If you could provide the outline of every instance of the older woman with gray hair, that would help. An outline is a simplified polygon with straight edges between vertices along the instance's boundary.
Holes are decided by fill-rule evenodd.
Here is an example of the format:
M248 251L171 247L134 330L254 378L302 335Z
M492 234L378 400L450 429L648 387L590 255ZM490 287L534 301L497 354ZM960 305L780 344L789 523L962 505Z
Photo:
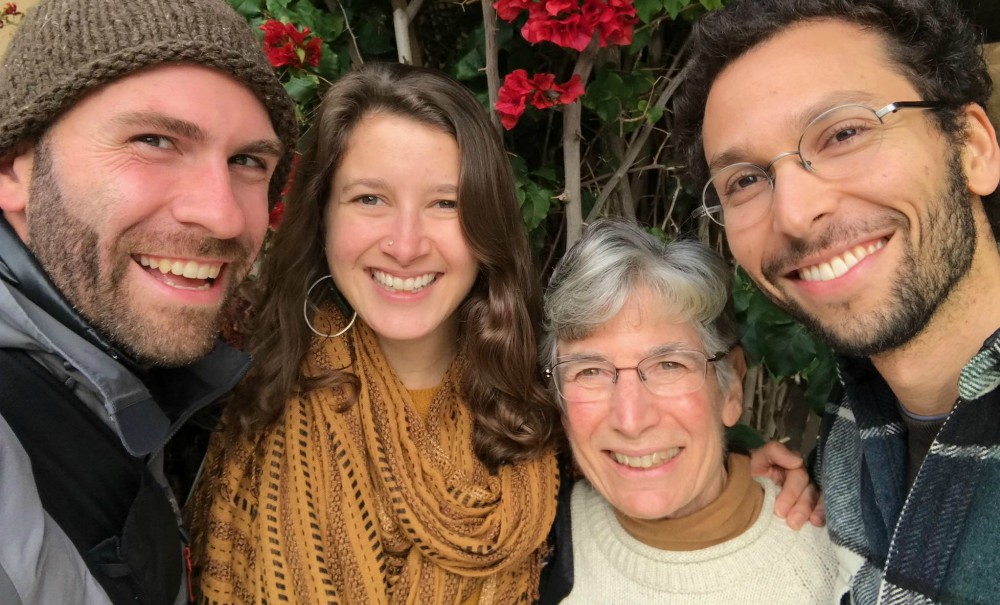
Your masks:
M545 297L547 331L542 352L575 462L585 479L573 486L570 498L571 544L556 544L572 554L573 588L563 603L803 604L832 602L836 562L825 530L807 524L796 532L772 513L778 488L769 480L751 478L749 458L726 450L725 429L737 423L742 413L742 379L746 369L730 299L730 269L718 255L699 243L679 240L666 245L634 224L606 218L592 225L556 268Z

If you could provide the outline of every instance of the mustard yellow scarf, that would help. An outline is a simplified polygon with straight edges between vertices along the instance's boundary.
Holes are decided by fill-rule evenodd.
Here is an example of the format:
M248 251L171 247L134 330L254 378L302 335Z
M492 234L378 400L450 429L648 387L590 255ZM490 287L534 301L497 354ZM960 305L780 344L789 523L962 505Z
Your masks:
M308 375L349 366L361 383L356 403L341 413L346 394L338 388L317 390L288 401L280 417L265 429L246 436L230 430L214 435L206 461L206 475L193 498L191 511L198 593L202 601L219 603L460 604L478 593L480 605L530 603L536 589L548 531L555 514L558 479L554 456L503 467L492 476L472 452L472 416L458 394L462 368L458 359L449 371L425 421L413 408L406 389L385 360L373 332L359 322L351 333L336 339L315 338L303 369Z

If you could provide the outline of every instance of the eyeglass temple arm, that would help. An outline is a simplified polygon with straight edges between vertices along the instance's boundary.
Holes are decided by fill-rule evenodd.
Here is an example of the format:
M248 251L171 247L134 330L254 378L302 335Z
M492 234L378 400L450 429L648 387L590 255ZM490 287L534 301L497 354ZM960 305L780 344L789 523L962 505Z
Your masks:
M900 101L891 103L875 113L879 119L890 113L894 113L904 108L915 108L936 109L944 107L944 103L936 101Z

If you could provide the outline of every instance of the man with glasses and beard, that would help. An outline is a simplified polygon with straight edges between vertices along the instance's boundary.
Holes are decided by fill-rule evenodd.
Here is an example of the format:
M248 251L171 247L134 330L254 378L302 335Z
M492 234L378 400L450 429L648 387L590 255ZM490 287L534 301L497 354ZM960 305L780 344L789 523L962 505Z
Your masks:
M186 603L190 599L185 570L186 536L162 471L162 447L188 417L230 390L246 372L250 358L217 341L222 308L249 270L265 235L269 209L286 182L297 134L294 106L276 78L247 23L222 0L43 0L21 23L0 66L0 487L0 603Z
M703 211L723 228L733 255L768 296L828 341L838 353L845 398L827 409L816 458L817 479L824 491L829 532L838 549L843 603L999 603L1000 587L994 560L1000 544L1000 310L1000 256L997 245L1000 211L994 194L1000 177L1000 156L995 131L984 109L992 87L976 36L952 2L929 0L740 0L698 22L692 42L692 76L676 103L676 135L702 188Z

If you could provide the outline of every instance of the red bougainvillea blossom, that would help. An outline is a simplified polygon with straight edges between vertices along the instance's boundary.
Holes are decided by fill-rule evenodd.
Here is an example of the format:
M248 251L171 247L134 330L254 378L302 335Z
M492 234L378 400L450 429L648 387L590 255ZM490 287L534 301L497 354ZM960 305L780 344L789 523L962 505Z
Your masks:
M316 67L320 62L322 39L310 35L309 27L303 27L301 31L293 24L271 19L259 27L265 32L264 51L270 63L274 67L290 66L294 68L301 68L305 65Z
M0 13L0 28L3 28L6 24L10 24L14 23L14 17L19 17L23 14L17 9L17 5L14 3L6 3Z
M506 76L503 86L499 90L496 108L501 117L501 121L505 129L509 130L514 127L530 102L535 108L542 109L572 103L585 92L579 75L575 75L564 84L555 84L555 75L544 73L529 77L525 70L518 69Z
M278 201L274 206L269 213L269 227L272 229L277 229L282 221L284 215L285 209L284 203L282 201Z
M497 0L494 4L498 17L510 23L526 10L529 17L520 32L527 42L534 44L545 41L582 52L597 33L600 47L611 45L627 45L631 43L634 26L638 20L632 0Z
M269 214L269 227L276 230L280 225L283 219L285 211L285 207L283 201L278 201L271 210ZM293 156L288 178L285 185L280 194L281 198L285 198L291 190L301 156L297 151Z
M534 4L534 0L500 0L493 5L499 18L509 22L513 21L522 11L527 9Z

